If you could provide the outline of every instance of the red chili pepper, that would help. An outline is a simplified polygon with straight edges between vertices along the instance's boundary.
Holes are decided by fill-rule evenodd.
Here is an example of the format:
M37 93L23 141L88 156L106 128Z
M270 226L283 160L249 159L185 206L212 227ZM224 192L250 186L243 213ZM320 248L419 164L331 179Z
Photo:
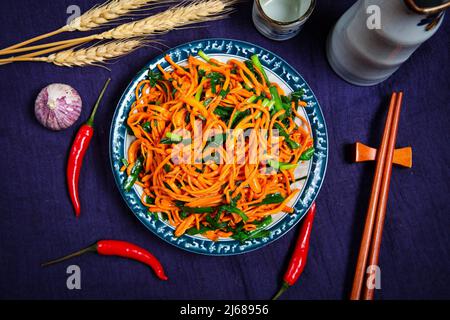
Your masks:
M284 280L282 286L273 299L274 300L278 299L290 286L294 285L300 276L304 269L307 261L307 257L309 248L309 241L311 233L313 223L315 216L316 210L316 206L315 202L314 202L305 218L298 237L294 251L289 263L288 268L285 273L283 279Z
M88 252L96 252L101 255L116 256L135 260L150 266L158 277L162 280L168 280L168 279L160 262L148 251L134 244L128 242L116 240L101 240L96 243L88 247L63 257L42 264L41 266L46 266L64 261L73 257L81 255Z
M91 115L86 123L79 128L73 143L69 155L66 172L69 193L77 218L80 214L80 204L78 186L79 177L84 157L94 132L94 119L97 109L111 79L108 79L105 84L98 98Z

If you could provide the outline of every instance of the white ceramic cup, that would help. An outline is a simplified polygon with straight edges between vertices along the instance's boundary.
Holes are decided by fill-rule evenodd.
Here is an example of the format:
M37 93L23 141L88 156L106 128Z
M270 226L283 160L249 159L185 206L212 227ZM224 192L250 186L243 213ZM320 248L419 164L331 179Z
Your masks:
M271 39L280 41L289 39L298 34L302 27L314 10L315 4L315 0L254 0L253 11L252 16L256 29L265 36Z

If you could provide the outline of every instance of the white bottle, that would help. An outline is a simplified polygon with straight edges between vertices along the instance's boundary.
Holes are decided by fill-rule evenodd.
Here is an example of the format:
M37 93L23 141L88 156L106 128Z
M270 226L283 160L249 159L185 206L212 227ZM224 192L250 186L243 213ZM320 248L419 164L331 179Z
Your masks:
M442 4L442 1L433 1L438 2L438 7L424 9L416 6L417 3L425 1L411 0L359 0L349 9L343 15L330 33L327 44L327 56L330 64L336 73L350 83L365 86L374 85L383 81L392 75L410 56L420 45L434 34L442 23L444 11L448 3Z

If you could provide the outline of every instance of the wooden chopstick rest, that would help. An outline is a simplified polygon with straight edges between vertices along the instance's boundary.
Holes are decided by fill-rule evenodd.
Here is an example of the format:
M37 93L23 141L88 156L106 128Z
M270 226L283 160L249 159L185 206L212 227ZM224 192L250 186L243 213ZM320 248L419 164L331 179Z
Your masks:
M376 160L377 153L377 149L368 146L360 142L356 142L354 146L354 157L353 162L359 162L372 161ZM400 166L408 168L412 167L412 147L405 147L403 148L399 148L394 150L393 163Z

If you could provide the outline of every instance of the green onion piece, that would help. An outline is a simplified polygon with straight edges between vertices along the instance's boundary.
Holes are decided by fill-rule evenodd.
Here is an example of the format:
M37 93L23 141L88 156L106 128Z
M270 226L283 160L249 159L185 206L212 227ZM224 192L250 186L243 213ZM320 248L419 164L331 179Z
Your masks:
M211 72L206 76L209 80L210 79L211 88L211 92L215 94L216 94L216 86L223 80L223 76L221 73L217 72Z
M294 182L298 182L306 179L307 177L308 176L303 176L299 178L294 181Z
M209 62L211 58L201 50L200 51L199 49L198 54L201 58L207 62Z
M225 90L222 89L219 94L219 96L220 96L224 99L228 94L230 90L229 89Z
M268 216L267 216L263 219L261 221L255 222L253 223L257 225L258 229L264 228L272 223L273 219L271 215L270 215Z
M220 117L224 120L228 120L232 114L233 108L225 107L221 106L217 106L214 111L214 114L218 115Z
M269 237L271 233L269 230L258 230L250 235L248 239L257 239L267 237Z
M150 70L149 69L148 74L149 83L151 87L155 87L157 83L157 81L159 81L163 80L163 76L162 75L159 71L157 72Z
M206 71L199 66L198 69L198 73L199 77L203 77L202 78L206 75Z
M195 95L195 99L198 101L200 101L201 96L203 91L203 85L201 86L199 86ZM201 81L204 81L205 80L204 76Z
M234 206L228 205L224 205L219 208L219 211L225 211L237 214L241 217L244 222L245 222L248 220L248 216L240 209Z
M235 207L237 206L237 202L241 199L242 195L240 192L235 198L231 198L230 203L231 206ZM231 193L232 193L230 190L230 195L231 197Z
M213 98L209 98L205 100L203 104L205 105L203 106L207 106L212 102Z
M251 97L247 99L247 103L251 103L255 102L258 97L255 95L251 96Z
M257 54L251 56L251 60L256 68L260 71L263 76L265 80L268 85L270 84L270 82L264 69L261 63Z
M166 137L172 140L172 141L181 142L183 138L179 135L171 132L167 132L166 135Z
M129 163L128 163L127 159L123 158L122 157L121 161L124 166L128 167Z
M269 89L270 92L273 100L274 100L274 105L276 113L277 112L284 109L282 101L278 92L278 90L275 86L271 86Z
M198 229L195 227L189 228L191 229L186 230L186 234L191 235L193 235L202 234L211 229L205 226L201 226L200 229Z
M269 165L275 169L276 170L280 169L281 170L288 170L296 167L299 164L295 164L280 162L273 160L268 160Z
M286 142L291 149L295 149L300 148L300 145L296 142L290 138L290 136L284 129L280 124L276 123L275 122L274 127L279 130L279 134L284 137Z
M183 212L190 213L213 213L216 209L217 208L211 207L190 207L185 206L181 207L181 209Z
M132 136L134 136L134 133L130 126L126 123L124 123L127 133L128 134Z
M268 230L262 229L258 229L249 233L244 231L240 231L235 233L232 237L234 239L239 241L243 243L247 240L249 240L261 238L270 236L271 232Z
M137 180L139 175L143 168L143 158L142 156L138 158L134 164L133 168L131 170L130 174L125 181L124 186L124 188L126 192L130 191L133 186Z
M220 134L219 134L209 137L207 140L208 143L206 144L205 149L212 147L213 148L217 148L222 146L226 140L226 134L224 133Z
M311 159L313 156L315 151L314 147L312 147L303 152L301 156L300 155L300 160L306 161Z
M250 115L250 110L248 109L244 111L236 111L231 127L232 128L236 127L238 123L242 120L247 116Z
M219 229L226 228L227 224L226 222L218 223L219 214L217 213L215 217L216 218L212 218L210 214L207 215L205 219L210 225L212 229Z
M259 206L263 205L272 204L282 203L285 199L280 193L272 193L274 194L269 194L264 198L262 202L255 204L255 206Z
M298 106L298 101L301 100L301 99L305 92L304 89L300 89L300 90L292 92L290 96L290 98L291 102L295 102L297 108Z
M151 197L147 196L146 195L145 202L148 204L155 204L155 199Z
M149 121L145 122L142 126L142 129L147 132L151 132L151 123Z

